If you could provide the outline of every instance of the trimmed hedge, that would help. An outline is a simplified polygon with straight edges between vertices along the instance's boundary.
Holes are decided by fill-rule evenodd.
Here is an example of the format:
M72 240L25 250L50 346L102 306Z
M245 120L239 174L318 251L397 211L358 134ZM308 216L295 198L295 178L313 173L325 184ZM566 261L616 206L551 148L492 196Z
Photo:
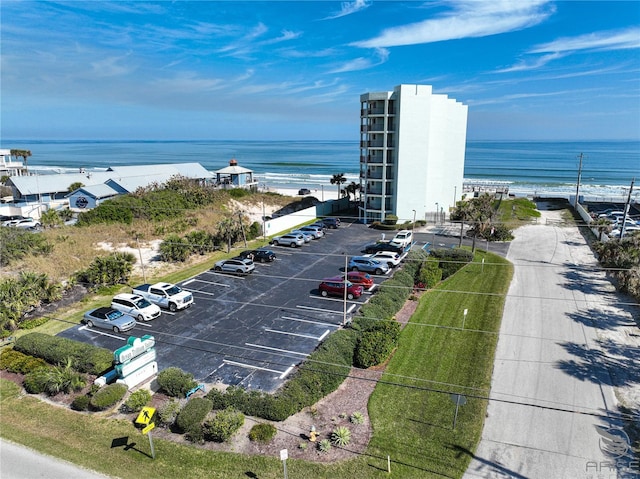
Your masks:
M380 364L386 360L395 348L399 339L400 329L400 325L395 321L383 321L378 323L377 327L371 330L363 332L357 343L354 361L356 366L362 368L366 368Z
M456 249L438 248L430 251L430 256L439 260L439 266L442 270L442 280L446 279L456 273L460 269L473 260L473 253L467 250L461 249Z
M111 368L113 361L113 353L105 348L101 348L77 341L65 338L53 336L41 333L33 332L18 338L13 346L15 350L34 357L41 358L51 364L58 365L65 365L70 357L74 370L90 374L99 375Z
M419 271L416 278L416 283L419 287L424 288L433 288L442 280L443 272L439 265L438 261L431 260L427 260L422 266Z
M157 377L158 384L169 396L176 397L185 397L187 392L194 388L197 384L192 374L187 373L176 367L170 367L160 372Z
M18 351L11 349L7 349L0 353L0 368L8 371L14 373L26 374L39 368L49 366L43 359L24 354Z
M126 385L117 383L113 383L105 386L100 389L91 397L90 402L91 407L97 410L104 410L113 406L123 399L128 389Z
M212 409L212 402L205 398L196 397L188 401L182 409L178 412L175 423L178 428L181 432L185 433L188 439L194 442L198 442L202 441L204 434L202 426L203 422L207 415Z
M141 411L144 406L151 400L151 394L149 390L145 389L139 389L130 395L128 399L124 402L123 409L127 412L137 412Z

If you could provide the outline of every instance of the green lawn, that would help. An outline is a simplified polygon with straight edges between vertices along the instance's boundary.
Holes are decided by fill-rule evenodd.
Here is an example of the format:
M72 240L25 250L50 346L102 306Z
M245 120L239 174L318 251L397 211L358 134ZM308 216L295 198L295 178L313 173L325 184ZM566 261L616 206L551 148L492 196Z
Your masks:
M369 402L370 415L375 430L368 451L357 459L334 465L323 465L297 460L287 461L289 476L297 479L335 477L367 478L386 477L387 455L391 458L391 476L400 478L461 477L480 438L487 401L470 397L459 412L456 429L452 429L455 407L449 396L451 391L484 397L488 395L495 348L504 300L513 270L507 261L490 253L478 252L474 261L438 287L422 296L418 309L402 333L399 348L389 363L382 382L376 388ZM155 440L156 461L136 450L149 454L149 441L128 423L75 412L46 404L33 397L16 398L17 388L0 380L1 403L0 436L107 474L125 478L149 477L160 478L203 478L258 477L262 479L283 477L282 463L276 458L218 453L159 440ZM111 448L112 440L126 436L136 443L135 449ZM461 330L464 309L468 309L465 330Z

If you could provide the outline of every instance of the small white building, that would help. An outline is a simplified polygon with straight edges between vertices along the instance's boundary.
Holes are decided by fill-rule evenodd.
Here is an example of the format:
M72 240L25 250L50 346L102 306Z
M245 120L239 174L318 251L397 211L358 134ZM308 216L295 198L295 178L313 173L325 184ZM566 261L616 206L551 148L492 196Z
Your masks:
M446 95L433 94L431 85L405 85L396 86L393 91L368 93L361 95L360 158L360 177L363 202L360 207L359 216L363 222L383 221L387 214L397 215L399 222L433 218L448 211L462 195L468 107Z
M236 159L232 158L230 161L228 166L214 172L216 176L216 186L224 188L258 188L258 181L254 178L252 170L239 166Z
M0 176L17 176L25 174L26 170L23 162L21 161L14 160L14 157L12 157L10 149L0 149Z

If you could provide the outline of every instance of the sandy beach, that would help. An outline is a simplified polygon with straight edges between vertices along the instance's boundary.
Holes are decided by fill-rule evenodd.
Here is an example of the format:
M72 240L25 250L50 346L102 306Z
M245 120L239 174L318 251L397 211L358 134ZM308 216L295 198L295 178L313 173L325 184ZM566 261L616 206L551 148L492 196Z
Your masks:
M315 189L310 189L311 193L307 195L298 195L298 189L292 188L281 188L267 187L266 190L270 192L274 192L278 193L282 195L290 196L300 198L307 196L312 196L316 197L319 201L325 201L338 199L338 189L337 185L331 185L331 187L326 187ZM341 185L341 189L345 186Z

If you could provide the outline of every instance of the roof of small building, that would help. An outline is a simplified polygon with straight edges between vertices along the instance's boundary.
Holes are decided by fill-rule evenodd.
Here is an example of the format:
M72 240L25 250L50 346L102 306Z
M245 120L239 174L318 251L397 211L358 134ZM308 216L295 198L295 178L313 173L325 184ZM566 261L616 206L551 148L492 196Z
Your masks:
M226 167L215 171L216 174L236 174L251 173L254 171L252 170L238 166L228 166Z
M66 196L71 196L79 193L83 193L96 199L106 198L117 195L118 191L115 190L106 184L99 184L79 188L75 190L75 191Z

